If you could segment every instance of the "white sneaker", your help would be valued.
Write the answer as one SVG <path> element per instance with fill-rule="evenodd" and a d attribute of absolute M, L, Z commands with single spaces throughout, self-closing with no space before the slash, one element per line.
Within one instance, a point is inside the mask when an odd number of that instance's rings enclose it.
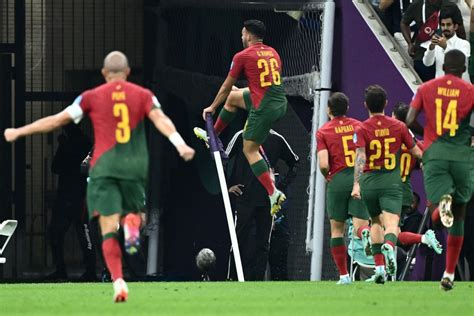
<path fill-rule="evenodd" d="M 114 281 L 113 284 L 114 291 L 114 295 L 113 299 L 115 303 L 126 302 L 128 298 L 128 288 L 126 282 L 122 279 L 121 278 Z"/>

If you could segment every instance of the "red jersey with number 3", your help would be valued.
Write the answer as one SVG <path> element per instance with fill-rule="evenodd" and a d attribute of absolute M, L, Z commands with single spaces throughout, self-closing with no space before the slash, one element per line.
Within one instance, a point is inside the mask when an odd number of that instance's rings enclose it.
<path fill-rule="evenodd" d="M 329 165 L 330 167 L 328 179 L 332 177 L 338 172 L 347 168 L 353 168 L 355 163 L 355 151 L 356 147 L 353 140 L 355 129 L 362 123 L 355 119 L 347 117 L 336 117 L 322 126 L 317 132 L 317 151 L 328 150 Z"/>
<path fill-rule="evenodd" d="M 465 161 L 469 160 L 470 153 L 471 133 L 469 122 L 471 113 L 474 107 L 474 90 L 473 86 L 462 79 L 453 75 L 449 74 L 429 81 L 420 86 L 411 103 L 411 107 L 419 111 L 425 111 L 424 144 L 424 151 L 423 160 L 430 159 L 437 159 L 459 161 Z"/>
<path fill-rule="evenodd" d="M 262 43 L 258 43 L 252 45 L 235 55 L 230 68 L 229 75 L 233 78 L 237 79 L 243 74 L 247 80 L 251 98 L 254 108 L 258 109 L 265 96 L 269 95 L 273 98 L 281 98 L 286 105 L 286 99 L 281 79 L 281 60 L 279 54 L 271 47 Z"/>
<path fill-rule="evenodd" d="M 357 148 L 365 148 L 366 156 L 366 164 L 363 172 L 369 172 L 379 170 L 383 170 L 392 171 L 399 167 L 399 155 L 403 143 L 409 149 L 414 148 L 414 142 L 405 124 L 396 119 L 383 115 L 375 115 L 363 122 L 356 130 L 354 138 L 354 142 Z"/>
<path fill-rule="evenodd" d="M 124 179 L 145 179 L 147 175 L 148 161 L 148 154 L 144 126 L 144 120 L 155 104 L 160 104 L 153 101 L 154 95 L 148 90 L 132 83 L 124 81 L 114 81 L 85 92 L 73 102 L 79 105 L 84 113 L 90 117 L 93 126 L 95 142 L 90 172 L 90 177 L 108 177 Z"/>

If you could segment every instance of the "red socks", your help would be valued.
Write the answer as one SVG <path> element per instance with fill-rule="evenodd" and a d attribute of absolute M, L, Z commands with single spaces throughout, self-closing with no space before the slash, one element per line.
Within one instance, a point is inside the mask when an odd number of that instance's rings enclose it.
<path fill-rule="evenodd" d="M 334 261 L 339 271 L 339 275 L 344 275 L 348 274 L 347 267 L 347 249 L 345 245 L 341 245 L 339 246 L 335 246 L 331 247 L 331 253 Z"/>
<path fill-rule="evenodd" d="M 102 249 L 104 258 L 108 269 L 111 274 L 112 280 L 115 281 L 116 279 L 123 278 L 122 265 L 122 255 L 120 247 L 115 235 L 115 237 L 108 238 L 102 241 Z"/>
<path fill-rule="evenodd" d="M 446 258 L 446 272 L 450 274 L 454 274 L 455 272 L 455 268 L 458 261 L 459 255 L 461 251 L 462 246 L 464 237 L 462 236 L 457 236 L 449 234 L 448 235 L 447 245 Z"/>
<path fill-rule="evenodd" d="M 263 185 L 267 192 L 269 196 L 270 196 L 274 193 L 275 187 L 270 175 L 270 173 L 271 172 L 267 171 L 257 177 L 257 178 L 262 185 Z"/>
<path fill-rule="evenodd" d="M 409 232 L 400 232 L 398 236 L 398 238 L 399 242 L 403 245 L 408 246 L 419 243 L 421 243 L 422 236 L 423 235 Z"/>
<path fill-rule="evenodd" d="M 220 116 L 219 116 L 216 121 L 214 125 L 214 130 L 215 128 L 216 135 L 218 135 L 228 126 L 228 122 L 223 121 Z"/>

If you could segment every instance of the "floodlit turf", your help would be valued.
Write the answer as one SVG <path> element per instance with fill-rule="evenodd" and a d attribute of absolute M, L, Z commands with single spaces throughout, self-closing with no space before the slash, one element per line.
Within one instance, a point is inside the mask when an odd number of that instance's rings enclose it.
<path fill-rule="evenodd" d="M 336 286 L 334 282 L 250 282 L 244 283 L 230 282 L 184 283 L 129 283 L 130 294 L 128 303 L 112 304 L 112 285 L 103 283 L 25 284 L 0 284 L 0 315 L 69 315 L 73 314 L 88 315 L 199 315 L 288 315 L 292 316 L 311 315 L 375 315 L 379 316 L 398 315 L 420 315 L 424 316 L 443 315 L 474 315 L 474 282 L 456 282 L 456 288 L 449 292 L 441 291 L 437 282 L 399 282 L 382 285 L 369 284 L 358 282 L 348 286 Z"/>

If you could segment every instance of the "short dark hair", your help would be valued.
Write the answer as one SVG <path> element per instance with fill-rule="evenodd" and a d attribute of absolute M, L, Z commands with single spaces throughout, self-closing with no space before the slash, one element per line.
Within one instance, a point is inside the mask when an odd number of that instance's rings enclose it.
<path fill-rule="evenodd" d="M 349 99 L 344 93 L 340 92 L 334 92 L 330 97 L 328 101 L 328 106 L 330 110 L 332 115 L 336 117 L 345 115 L 347 111 L 349 102 Z"/>
<path fill-rule="evenodd" d="M 450 18 L 452 20 L 453 24 L 460 24 L 455 19 L 456 16 L 452 9 L 448 7 L 449 8 L 443 8 L 440 12 L 439 20 L 439 24 L 441 24 L 441 20 L 444 19 L 448 19 Z"/>
<path fill-rule="evenodd" d="M 396 118 L 401 121 L 404 122 L 406 121 L 407 114 L 409 109 L 409 105 L 401 101 L 400 100 L 394 107 L 394 108 L 393 112 Z"/>
<path fill-rule="evenodd" d="M 253 19 L 254 20 L 248 20 L 244 22 L 244 26 L 247 31 L 260 39 L 262 39 L 265 37 L 266 29 L 265 25 L 262 21 Z"/>
<path fill-rule="evenodd" d="M 379 85 L 369 85 L 365 90 L 365 94 L 364 96 L 365 102 L 368 108 L 371 113 L 382 113 L 385 107 L 387 98 L 387 94 L 385 90 Z"/>
<path fill-rule="evenodd" d="M 447 2 L 447 3 L 442 4 L 440 11 L 439 21 L 440 23 L 442 18 L 443 19 L 451 18 L 454 24 L 461 25 L 463 24 L 463 20 L 462 15 L 459 8 L 458 8 L 457 4 L 451 2 Z"/>
<path fill-rule="evenodd" d="M 443 69 L 447 75 L 448 74 L 460 75 L 465 71 L 465 67 L 466 57 L 462 51 L 455 49 L 453 49 L 444 54 L 444 60 Z"/>

